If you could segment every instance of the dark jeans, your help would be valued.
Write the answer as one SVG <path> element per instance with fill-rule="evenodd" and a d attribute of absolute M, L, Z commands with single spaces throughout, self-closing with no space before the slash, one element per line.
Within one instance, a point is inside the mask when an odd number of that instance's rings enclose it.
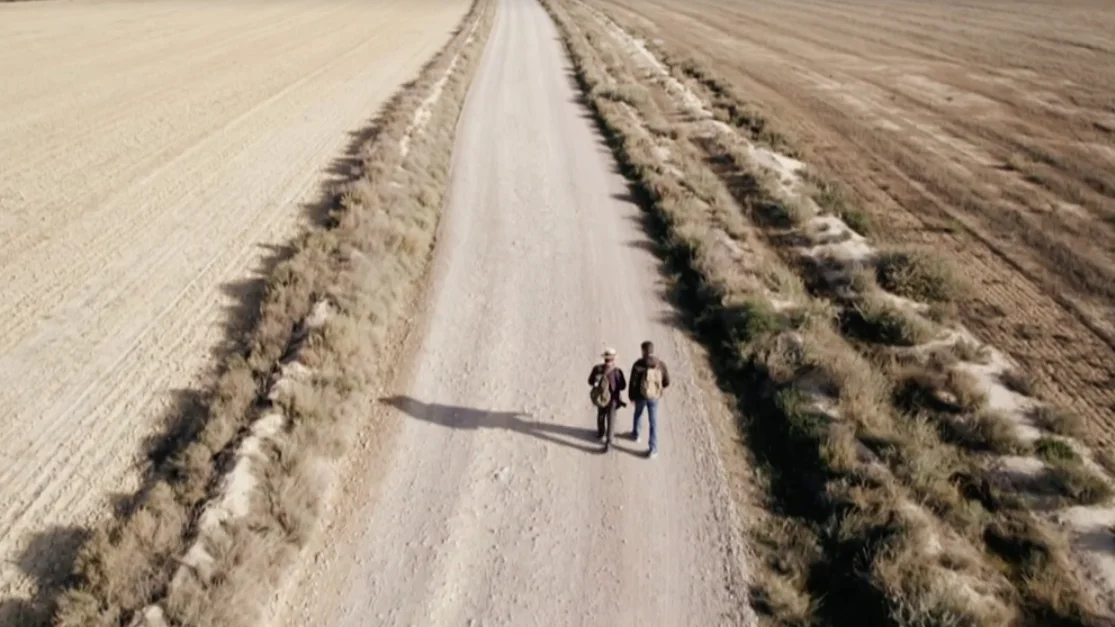
<path fill-rule="evenodd" d="M 597 433 L 598 437 L 603 437 L 606 435 L 606 442 L 611 443 L 613 438 L 616 409 L 615 404 L 608 407 L 602 408 L 598 408 L 597 415 L 597 424 L 598 428 Z"/>

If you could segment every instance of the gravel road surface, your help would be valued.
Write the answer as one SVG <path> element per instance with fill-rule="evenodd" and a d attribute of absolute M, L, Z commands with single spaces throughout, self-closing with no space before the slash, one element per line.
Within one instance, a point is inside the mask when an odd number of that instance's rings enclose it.
<path fill-rule="evenodd" d="M 379 452 L 353 462 L 316 554 L 278 597 L 274 623 L 288 625 L 729 625 L 742 623 L 741 569 L 731 536 L 731 509 L 685 337 L 672 326 L 670 308 L 662 299 L 657 266 L 622 178 L 581 104 L 555 26 L 535 0 L 504 0 L 459 124 L 450 197 L 422 320 L 410 339 L 404 372 L 379 405 L 387 420 L 401 422 L 387 462 L 376 463 Z M 602 454 L 585 378 L 605 345 L 614 345 L 627 372 L 645 338 L 654 340 L 674 379 L 662 405 L 658 458 L 645 459 L 647 428 L 638 443 L 620 438 L 608 454 Z M 618 416 L 617 434 L 631 430 L 631 405 Z"/>

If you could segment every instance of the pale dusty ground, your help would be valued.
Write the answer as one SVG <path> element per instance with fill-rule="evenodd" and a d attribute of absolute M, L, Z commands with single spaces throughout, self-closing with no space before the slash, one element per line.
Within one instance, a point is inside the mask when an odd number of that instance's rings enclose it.
<path fill-rule="evenodd" d="M 379 465 L 380 451 L 354 459 L 307 568 L 277 594 L 274 625 L 724 625 L 744 623 L 744 572 L 733 535 L 733 515 L 708 420 L 719 409 L 705 406 L 684 336 L 670 325 L 671 311 L 661 298 L 655 260 L 638 225 L 639 210 L 627 200 L 625 184 L 578 102 L 554 26 L 535 0 L 504 0 L 458 128 L 452 189 L 424 314 L 408 346 L 408 362 L 381 407 L 386 422 L 400 425 L 391 458 Z M 645 459 L 646 426 L 639 444 L 619 438 L 610 454 L 601 455 L 585 378 L 605 343 L 617 347 L 625 371 L 645 338 L 655 340 L 675 379 L 662 408 L 659 458 Z M 620 413 L 617 434 L 631 429 L 631 407 Z"/>
<path fill-rule="evenodd" d="M 178 392 L 194 386 L 218 345 L 230 310 L 236 307 L 264 256 L 293 234 L 329 165 L 384 100 L 441 46 L 468 6 L 464 0 L 380 0 L 376 2 L 156 2 L 25 3 L 0 7 L 0 198 L 0 277 L 0 526 L 0 599 L 27 593 L 31 576 L 62 553 L 57 543 L 104 512 L 106 495 L 135 487 L 134 466 L 143 441 Z"/>

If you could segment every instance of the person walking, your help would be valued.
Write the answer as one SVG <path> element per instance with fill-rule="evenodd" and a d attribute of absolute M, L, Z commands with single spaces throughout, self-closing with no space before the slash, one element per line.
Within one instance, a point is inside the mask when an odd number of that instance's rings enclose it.
<path fill-rule="evenodd" d="M 603 452 L 608 452 L 612 442 L 614 430 L 614 421 L 617 408 L 626 406 L 621 397 L 621 393 L 626 389 L 627 383 L 622 369 L 615 366 L 616 351 L 608 347 L 603 353 L 603 363 L 595 365 L 591 371 L 587 382 L 591 386 L 590 397 L 597 410 L 597 436 L 604 443 Z"/>
<path fill-rule="evenodd" d="M 629 436 L 634 441 L 638 441 L 641 416 L 645 409 L 648 415 L 649 437 L 647 456 L 653 459 L 657 454 L 657 430 L 658 404 L 663 392 L 671 383 L 666 363 L 654 355 L 654 344 L 650 341 L 644 341 L 641 345 L 642 357 L 632 364 L 630 378 L 631 386 L 629 397 L 635 404 L 632 429 Z"/>

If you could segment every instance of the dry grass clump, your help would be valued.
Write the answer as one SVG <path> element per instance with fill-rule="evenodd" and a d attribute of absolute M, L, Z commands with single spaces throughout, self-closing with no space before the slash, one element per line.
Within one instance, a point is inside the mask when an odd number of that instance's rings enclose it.
<path fill-rule="evenodd" d="M 626 85 L 606 87 L 600 89 L 596 92 L 600 97 L 617 102 L 623 103 L 635 107 L 639 107 L 645 103 L 649 97 L 645 88 L 637 85 L 626 84 Z"/>
<path fill-rule="evenodd" d="M 449 165 L 449 148 L 464 92 L 492 16 L 492 2 L 476 1 L 447 46 L 385 108 L 367 143 L 359 148 L 364 172 L 337 191 L 329 220 L 305 234 L 269 278 L 257 318 L 241 352 L 231 358 L 202 408 L 179 420 L 149 472 L 150 480 L 119 518 L 98 529 L 80 554 L 70 587 L 62 596 L 54 623 L 66 627 L 131 624 L 143 608 L 158 602 L 169 624 L 254 625 L 269 588 L 312 531 L 329 478 L 323 467 L 348 447 L 350 431 L 365 402 L 359 392 L 389 359 L 388 335 L 407 306 L 428 261 Z M 214 559 L 212 580 L 197 571 L 180 585 L 169 585 L 197 531 L 198 518 L 206 502 L 222 489 L 221 480 L 250 425 L 276 407 L 289 419 L 267 452 L 280 463 L 261 463 L 254 474 L 258 485 L 244 523 L 226 525 L 206 549 Z M 399 147 L 417 107 L 459 51 L 462 55 L 423 131 L 412 137 L 406 157 Z M 283 372 L 285 358 L 297 349 L 313 376 L 293 383 L 272 400 L 264 396 Z M 304 323 L 314 303 L 329 301 L 336 311 L 319 330 L 307 332 Z M 474 43 L 466 48 L 467 25 L 479 21 Z"/>
<path fill-rule="evenodd" d="M 955 355 L 961 360 L 969 363 L 980 364 L 985 364 L 990 363 L 991 357 L 991 351 L 987 346 L 962 338 L 956 341 L 952 346 Z"/>
<path fill-rule="evenodd" d="M 1031 418 L 1039 427 L 1059 435 L 1081 439 L 1087 435 L 1087 425 L 1078 415 L 1062 408 L 1046 405 L 1040 405 L 1031 410 Z"/>
<path fill-rule="evenodd" d="M 1082 597 L 1080 590 L 1084 587 L 1069 562 L 1069 549 L 1063 536 L 1050 529 L 1030 512 L 1020 511 L 1002 515 L 986 528 L 983 536 L 989 550 L 1002 559 L 1011 579 L 1017 583 L 1023 596 L 1040 611 L 1036 613 L 1037 625 L 1077 625 L 1095 627 L 1105 624 L 1100 617 L 1101 613 L 1094 600 Z"/>
<path fill-rule="evenodd" d="M 973 441 L 978 446 L 995 453 L 1004 455 L 1013 454 L 1021 454 L 1029 452 L 1029 446 L 1019 438 L 1015 424 L 1010 417 L 999 411 L 984 409 L 974 416 L 971 422 Z"/>
<path fill-rule="evenodd" d="M 969 372 L 958 369 L 952 369 L 947 373 L 944 385 L 945 389 L 953 398 L 960 409 L 965 412 L 974 413 L 984 408 L 988 401 L 988 393 L 977 376 Z"/>
<path fill-rule="evenodd" d="M 870 235 L 873 229 L 873 223 L 868 214 L 858 210 L 846 209 L 838 214 L 843 222 L 850 228 L 860 235 L 866 236 Z"/>
<path fill-rule="evenodd" d="M 913 364 L 902 366 L 894 371 L 897 382 L 894 399 L 898 407 L 912 415 L 929 415 L 939 424 L 943 438 L 970 451 L 987 451 L 999 454 L 1020 454 L 1029 452 L 1029 447 L 1019 437 L 1013 420 L 1004 413 L 987 408 L 988 394 L 978 377 L 952 365 L 953 354 L 943 351 L 923 356 Z"/>
<path fill-rule="evenodd" d="M 877 292 L 870 292 L 855 300 L 853 306 L 855 323 L 847 324 L 845 328 L 860 339 L 877 343 L 897 346 L 910 347 L 922 344 L 932 339 L 936 330 L 924 319 L 912 312 L 904 310 Z"/>
<path fill-rule="evenodd" d="M 867 213 L 851 207 L 847 199 L 847 194 L 843 188 L 829 181 L 824 180 L 811 170 L 807 170 L 803 178 L 808 184 L 808 195 L 823 212 L 838 216 L 847 226 L 857 233 L 864 236 L 871 234 L 873 222 Z"/>
<path fill-rule="evenodd" d="M 1077 458 L 1052 460 L 1048 471 L 1045 476 L 1052 492 L 1061 495 L 1067 505 L 1094 505 L 1108 501 L 1112 495 L 1112 489 L 1109 483 L 1103 478 L 1094 473 Z"/>
<path fill-rule="evenodd" d="M 814 534 L 782 517 L 771 514 L 765 514 L 771 518 L 755 526 L 752 540 L 765 560 L 765 568 L 757 568 L 753 574 L 753 581 L 749 589 L 752 605 L 762 614 L 780 617 L 789 624 L 809 625 L 818 609 L 818 602 L 807 593 L 810 574 L 809 565 L 819 560 L 821 549 Z"/>
<path fill-rule="evenodd" d="M 955 269 L 947 260 L 924 251 L 910 250 L 894 250 L 878 254 L 876 268 L 879 284 L 885 289 L 901 296 L 925 303 L 948 303 L 963 299 L 967 293 L 969 288 Z"/>
<path fill-rule="evenodd" d="M 1038 384 L 1036 378 L 1028 372 L 1017 368 L 1012 368 L 1001 373 L 999 377 L 1004 386 L 1013 391 L 1026 396 L 1035 397 L 1038 395 Z"/>
<path fill-rule="evenodd" d="M 804 224 L 815 215 L 811 206 L 803 200 L 797 199 L 784 199 L 777 204 L 790 223 L 796 226 L 800 226 Z"/>

